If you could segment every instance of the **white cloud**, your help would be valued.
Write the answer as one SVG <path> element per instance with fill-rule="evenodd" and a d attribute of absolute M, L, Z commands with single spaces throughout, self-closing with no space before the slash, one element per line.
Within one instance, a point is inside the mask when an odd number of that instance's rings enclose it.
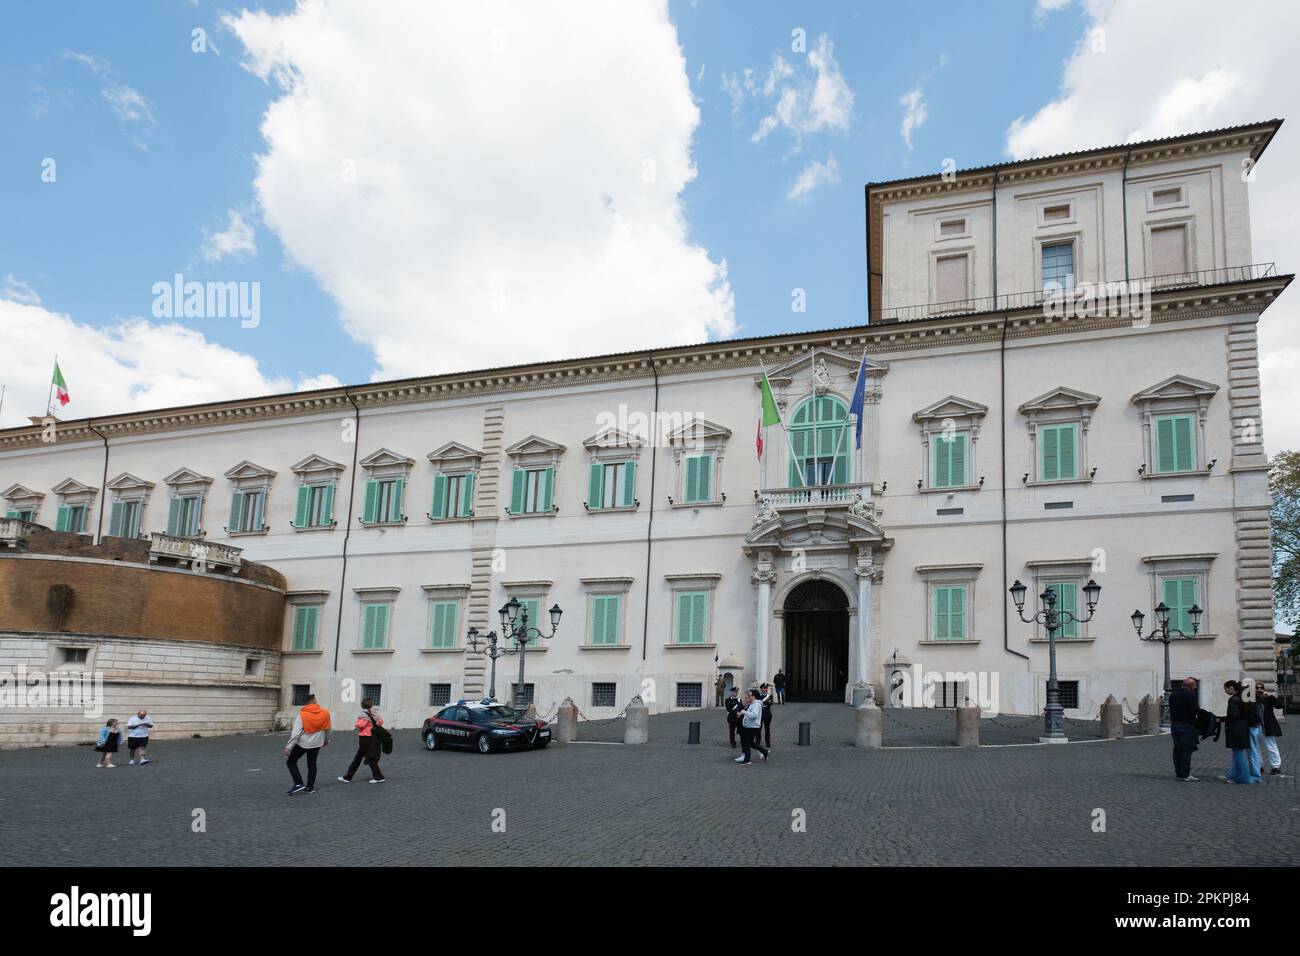
<path fill-rule="evenodd" d="M 900 128 L 900 134 L 908 149 L 912 148 L 912 133 L 922 125 L 928 117 L 928 110 L 924 94 L 921 88 L 917 87 L 902 96 L 898 104 L 904 108 L 904 114 Z"/>
<path fill-rule="evenodd" d="M 833 44 L 824 33 L 806 57 L 806 64 L 799 70 L 779 55 L 774 55 L 772 64 L 761 86 L 762 97 L 776 101 L 769 114 L 762 118 L 750 139 L 759 143 L 778 128 L 790 133 L 797 146 L 807 134 L 828 131 L 846 132 L 851 122 L 854 97 L 833 54 Z M 757 90 L 751 71 L 746 70 L 746 89 L 752 93 Z"/>
<path fill-rule="evenodd" d="M 33 287 L 11 274 L 6 274 L 0 287 L 0 298 L 23 304 L 40 306 L 42 300 Z"/>
<path fill-rule="evenodd" d="M 225 229 L 215 234 L 207 234 L 201 252 L 209 262 L 217 262 L 228 257 L 255 256 L 257 252 L 254 229 L 247 221 L 239 210 L 232 209 L 228 211 L 228 221 Z"/>
<path fill-rule="evenodd" d="M 100 79 L 100 94 L 109 105 L 124 131 L 129 133 L 138 147 L 147 151 L 148 147 L 137 135 L 140 131 L 153 127 L 156 122 L 150 102 L 138 90 L 115 79 L 116 71 L 111 62 L 100 56 L 64 49 L 60 55 L 63 59 L 75 62 L 85 67 Z"/>
<path fill-rule="evenodd" d="M 343 386 L 343 382 L 331 374 L 326 373 L 302 378 L 297 382 L 296 391 L 307 391 L 319 389 L 336 388 Z"/>
<path fill-rule="evenodd" d="M 1037 0 L 1033 16 L 1033 20 L 1035 27 L 1041 26 L 1051 14 L 1059 11 L 1069 6 L 1072 0 Z"/>
<path fill-rule="evenodd" d="M 1006 151 L 1013 159 L 1210 129 L 1284 116 L 1295 106 L 1300 80 L 1300 64 L 1292 38 L 1300 32 L 1300 4 L 1273 4 L 1256 16 L 1225 15 L 1222 5 L 1211 0 L 1155 0 L 1127 5 L 1091 0 L 1084 5 L 1086 22 L 1083 35 L 1065 67 L 1059 95 L 1030 117 L 1018 117 L 1006 131 Z M 1289 211 L 1300 207 L 1300 180 L 1292 173 L 1300 160 L 1300 142 L 1294 120 L 1278 133 L 1258 167 L 1250 187 L 1254 261 L 1277 261 L 1279 273 L 1300 268 L 1300 236 L 1293 228 Z M 1287 412 L 1300 404 L 1300 378 L 1294 373 L 1300 361 L 1300 328 L 1295 292 L 1289 292 L 1266 312 L 1260 324 L 1265 440 L 1268 451 L 1300 448 L 1300 419 Z"/>
<path fill-rule="evenodd" d="M 281 17 L 247 10 L 224 21 L 246 47 L 246 69 L 281 88 L 262 120 L 265 154 L 259 157 L 255 184 L 263 223 L 277 233 L 292 260 L 309 270 L 338 303 L 346 330 L 375 351 L 381 378 L 703 340 L 735 332 L 734 304 L 725 266 L 691 239 L 680 194 L 696 174 L 690 147 L 699 119 L 682 52 L 665 4 L 570 3 L 561 5 L 385 3 L 309 3 Z"/>
<path fill-rule="evenodd" d="M 0 328 L 4 328 L 5 349 L 0 352 L 0 378 L 7 386 L 0 428 L 27 424 L 29 416 L 44 415 L 55 354 L 73 397 L 61 417 L 84 417 L 292 391 L 296 386 L 290 378 L 265 375 L 254 357 L 206 340 L 201 331 L 175 323 L 155 324 L 138 317 L 126 318 L 100 329 L 76 322 L 68 315 L 34 305 L 0 299 Z M 338 384 L 332 375 L 303 377 L 298 389 Z"/>
<path fill-rule="evenodd" d="M 819 186 L 838 183 L 840 179 L 837 162 L 832 153 L 825 162 L 811 161 L 807 163 L 787 192 L 787 199 L 795 201 L 806 201 Z"/>

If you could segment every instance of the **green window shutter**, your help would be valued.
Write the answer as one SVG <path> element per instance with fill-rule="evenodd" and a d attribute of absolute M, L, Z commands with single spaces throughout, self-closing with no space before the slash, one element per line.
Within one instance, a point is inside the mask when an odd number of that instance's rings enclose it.
<path fill-rule="evenodd" d="M 431 648 L 450 648 L 455 647 L 457 606 L 457 602 L 436 602 L 433 608 L 433 621 L 431 639 Z"/>
<path fill-rule="evenodd" d="M 6 511 L 5 516 L 8 519 L 15 519 L 19 517 L 19 512 L 16 510 L 10 509 Z M 114 508 L 118 507 L 115 503 Z"/>
<path fill-rule="evenodd" d="M 435 519 L 441 519 L 446 517 L 447 497 L 447 477 L 440 475 L 435 477 L 433 484 L 433 495 L 431 509 L 431 516 Z"/>
<path fill-rule="evenodd" d="M 293 640 L 291 646 L 293 650 L 299 650 L 303 649 L 304 632 L 305 624 L 305 607 L 299 606 L 295 607 Z"/>
<path fill-rule="evenodd" d="M 691 633 L 692 643 L 706 643 L 707 604 L 708 596 L 704 591 L 694 594 L 692 613 L 692 629 Z"/>
<path fill-rule="evenodd" d="M 951 442 L 939 436 L 935 441 L 933 452 L 933 486 L 939 488 L 951 486 Z"/>
<path fill-rule="evenodd" d="M 377 521 L 378 493 L 378 482 L 374 480 L 367 480 L 364 499 L 363 520 L 368 523 L 373 523 Z"/>
<path fill-rule="evenodd" d="M 231 498 L 230 513 L 227 531 L 234 532 L 242 530 L 241 520 L 243 516 L 242 513 L 242 504 L 244 496 L 241 492 L 233 492 Z"/>
<path fill-rule="evenodd" d="M 294 633 L 292 649 L 298 651 L 309 651 L 315 649 L 317 632 L 319 610 L 318 606 L 312 605 L 295 607 Z"/>
<path fill-rule="evenodd" d="M 678 594 L 677 644 L 686 644 L 691 642 L 692 627 L 693 595 L 687 591 Z"/>
<path fill-rule="evenodd" d="M 935 607 L 934 640 L 949 640 L 949 588 L 936 588 L 934 594 Z"/>
<path fill-rule="evenodd" d="M 169 509 L 167 525 L 167 534 L 173 536 L 178 536 L 183 533 L 180 523 L 181 499 L 177 497 L 173 496 L 169 503 Z"/>
<path fill-rule="evenodd" d="M 1041 480 L 1048 481 L 1058 480 L 1060 476 L 1059 429 L 1054 428 L 1043 428 L 1040 433 L 1041 451 Z"/>
<path fill-rule="evenodd" d="M 803 460 L 809 455 L 810 432 L 804 429 L 792 430 L 789 434 L 793 456 L 789 468 L 789 486 L 794 487 L 802 486 L 804 482 Z"/>
<path fill-rule="evenodd" d="M 525 506 L 527 474 L 523 469 L 517 469 L 513 472 L 512 483 L 510 514 L 522 514 Z"/>
<path fill-rule="evenodd" d="M 380 649 L 386 647 L 388 608 L 387 604 L 366 604 L 364 614 L 363 645 L 364 649 Z"/>
<path fill-rule="evenodd" d="M 633 507 L 635 504 L 635 485 L 636 461 L 629 461 L 624 464 L 624 472 L 623 477 L 624 481 L 622 505 L 625 507 Z"/>
<path fill-rule="evenodd" d="M 400 521 L 403 515 L 403 502 L 405 479 L 398 479 L 394 482 L 391 500 L 391 513 L 387 516 L 387 520 L 392 521 Z"/>
<path fill-rule="evenodd" d="M 1059 462 L 1059 479 L 1073 479 L 1078 477 L 1076 461 L 1076 425 L 1065 425 L 1058 428 Z"/>
<path fill-rule="evenodd" d="M 334 519 L 334 511 L 335 483 L 331 482 L 324 486 L 324 500 L 322 506 L 322 525 L 329 525 L 333 523 Z"/>
<path fill-rule="evenodd" d="M 254 511 L 252 519 L 252 530 L 259 531 L 263 528 L 264 509 L 269 491 L 263 490 L 261 493 L 254 496 Z"/>
<path fill-rule="evenodd" d="M 832 479 L 832 483 L 839 484 L 847 484 L 849 479 L 848 470 L 849 460 L 846 447 L 851 439 L 844 438 L 839 445 L 839 452 L 834 460 Z"/>
<path fill-rule="evenodd" d="M 1078 614 L 1078 586 L 1071 583 L 1059 583 L 1051 586 L 1057 596 L 1056 607 L 1058 611 L 1064 611 L 1072 615 Z M 1078 625 L 1076 621 L 1071 620 L 1063 622 L 1058 634 L 1064 638 L 1078 638 Z"/>
<path fill-rule="evenodd" d="M 553 487 L 555 471 L 555 467 L 548 467 L 544 472 L 542 479 L 542 506 L 540 510 L 544 513 L 548 513 L 552 511 L 553 501 Z"/>
<path fill-rule="evenodd" d="M 712 501 L 714 497 L 712 482 L 714 468 L 713 455 L 698 456 L 699 466 L 696 485 L 697 501 Z"/>
<path fill-rule="evenodd" d="M 956 587 L 950 589 L 949 608 L 949 636 L 951 640 L 964 640 L 966 635 L 965 628 L 965 599 L 966 593 L 964 588 Z"/>
<path fill-rule="evenodd" d="M 1191 470 L 1194 466 L 1192 420 L 1191 416 L 1178 416 L 1173 423 L 1173 428 L 1175 443 L 1175 469 L 1181 471 Z"/>
<path fill-rule="evenodd" d="M 959 434 L 954 436 L 952 443 L 951 456 L 950 486 L 961 486 L 968 483 L 967 474 L 967 448 L 968 436 L 964 434 Z"/>
<path fill-rule="evenodd" d="M 297 497 L 297 501 L 294 524 L 296 528 L 303 528 L 307 527 L 310 519 L 309 509 L 310 505 L 311 487 L 304 485 L 298 488 Z"/>
<path fill-rule="evenodd" d="M 122 502 L 117 501 L 112 504 L 111 511 L 109 536 L 120 537 L 124 535 L 123 525 L 124 521 L 124 507 Z"/>
<path fill-rule="evenodd" d="M 1196 578 L 1171 578 L 1163 581 L 1164 602 L 1170 609 L 1170 628 L 1187 633 L 1191 632 L 1188 610 L 1196 603 Z"/>
<path fill-rule="evenodd" d="M 599 462 L 593 461 L 590 466 L 589 477 L 589 487 L 588 508 L 592 510 L 601 508 L 603 504 L 603 465 Z"/>
<path fill-rule="evenodd" d="M 701 456 L 686 458 L 686 471 L 683 490 L 683 500 L 687 503 L 695 502 L 699 500 L 697 491 L 698 477 L 702 462 Z"/>
<path fill-rule="evenodd" d="M 88 518 L 89 506 L 80 506 L 74 509 L 75 513 L 72 530 L 78 533 L 85 533 Z"/>
<path fill-rule="evenodd" d="M 60 506 L 57 511 L 56 520 L 56 531 L 70 531 L 70 517 L 71 509 L 66 506 Z"/>
<path fill-rule="evenodd" d="M 596 645 L 607 645 L 617 643 L 615 632 L 617 624 L 618 596 L 602 595 L 596 595 L 592 601 L 591 644 Z"/>
<path fill-rule="evenodd" d="M 1176 418 L 1168 417 L 1156 419 L 1156 439 L 1155 464 L 1157 473 L 1165 473 L 1180 470 L 1179 459 L 1179 452 L 1176 436 Z"/>
<path fill-rule="evenodd" d="M 475 474 L 471 472 L 465 475 L 463 485 L 461 500 L 461 517 L 469 517 L 473 512 L 473 500 L 475 480 Z"/>

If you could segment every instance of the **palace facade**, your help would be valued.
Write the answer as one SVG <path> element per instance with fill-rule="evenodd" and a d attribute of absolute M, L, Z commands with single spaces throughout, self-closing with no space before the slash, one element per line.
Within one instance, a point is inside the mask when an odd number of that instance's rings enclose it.
<path fill-rule="evenodd" d="M 488 691 L 492 662 L 467 645 L 467 629 L 499 630 L 498 608 L 514 597 L 547 633 L 552 605 L 564 612 L 554 636 L 527 649 L 525 690 L 544 715 L 569 696 L 589 718 L 613 716 L 637 693 L 656 711 L 708 704 L 719 672 L 746 686 L 785 670 L 793 697 L 846 701 L 864 683 L 889 700 L 933 671 L 938 706 L 988 686 L 1000 711 L 1033 715 L 1044 707 L 1049 645 L 1043 628 L 1020 622 L 1007 590 L 1018 579 L 1035 595 L 1050 587 L 1060 607 L 1086 617 L 1085 582 L 1103 587 L 1093 618 L 1064 626 L 1056 646 L 1066 715 L 1092 717 L 1108 694 L 1130 703 L 1161 692 L 1162 647 L 1139 639 L 1129 616 L 1164 602 L 1185 638 L 1172 647 L 1174 674 L 1274 679 L 1268 504 L 1255 327 L 1292 278 L 1252 258 L 1247 197 L 1252 170 L 1280 123 L 1274 122 L 866 186 L 869 324 L 61 422 L 51 435 L 39 424 L 0 432 L 0 487 L 9 519 L 103 539 L 147 537 L 192 556 L 195 574 L 212 574 L 204 548 L 271 566 L 287 580 L 279 649 L 280 715 L 311 691 L 332 707 L 370 695 L 396 726 L 416 726 L 441 702 Z M 761 371 L 766 370 L 786 427 L 767 427 L 762 461 L 755 452 Z M 868 368 L 859 447 L 849 410 L 863 354 Z M 50 638 L 0 621 L 0 665 L 10 645 Z M 496 665 L 496 695 L 512 694 L 519 658 L 506 655 Z M 179 634 L 200 625 L 179 608 L 172 623 Z"/>

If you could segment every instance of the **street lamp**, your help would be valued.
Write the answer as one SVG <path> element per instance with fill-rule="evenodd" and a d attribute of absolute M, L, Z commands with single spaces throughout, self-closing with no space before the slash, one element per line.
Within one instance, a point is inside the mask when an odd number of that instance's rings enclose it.
<path fill-rule="evenodd" d="M 1170 642 L 1174 635 L 1180 638 L 1188 638 L 1197 634 L 1203 610 L 1195 603 L 1187 612 L 1193 630 L 1191 635 L 1186 634 L 1180 630 L 1169 626 L 1170 616 L 1170 608 L 1162 601 L 1155 608 L 1156 625 L 1150 634 L 1143 635 L 1143 626 L 1145 615 L 1138 609 L 1131 616 L 1131 620 L 1140 640 L 1151 640 L 1160 641 L 1164 647 L 1164 685 L 1160 732 L 1167 733 L 1171 731 L 1169 712 L 1171 688 Z"/>
<path fill-rule="evenodd" d="M 482 653 L 491 659 L 491 673 L 488 699 L 495 699 L 495 683 L 496 663 L 497 659 L 512 651 L 507 647 L 501 646 L 498 641 L 498 634 L 494 631 L 489 631 L 483 639 L 484 647 L 480 647 L 480 640 L 478 628 L 470 627 L 467 636 L 469 645 L 475 653 Z"/>
<path fill-rule="evenodd" d="M 1066 738 L 1061 726 L 1063 710 L 1060 704 L 1059 689 L 1057 677 L 1056 634 L 1063 626 L 1072 622 L 1085 623 L 1093 618 L 1102 588 L 1091 578 L 1083 588 L 1088 616 L 1081 617 L 1073 611 L 1056 609 L 1057 593 L 1050 585 L 1038 597 L 1044 608 L 1028 617 L 1023 614 L 1027 588 L 1017 579 L 1009 590 L 1017 609 L 1018 615 L 1023 622 L 1039 624 L 1045 627 L 1048 633 L 1050 667 L 1046 706 L 1044 712 L 1044 735 L 1039 742 L 1064 743 Z"/>
<path fill-rule="evenodd" d="M 476 653 L 483 653 L 492 660 L 491 677 L 489 697 L 495 699 L 495 681 L 496 659 L 507 654 L 518 653 L 520 662 L 518 680 L 514 701 L 516 709 L 522 712 L 525 708 L 524 701 L 525 654 L 527 644 L 538 639 L 549 639 L 555 636 L 563 612 L 558 603 L 548 610 L 552 631 L 548 634 L 528 625 L 528 608 L 514 597 L 498 610 L 501 626 L 501 638 L 492 630 L 482 639 L 485 649 L 480 647 L 479 631 L 472 626 L 468 631 L 468 643 Z M 514 646 L 499 646 L 513 641 Z"/>

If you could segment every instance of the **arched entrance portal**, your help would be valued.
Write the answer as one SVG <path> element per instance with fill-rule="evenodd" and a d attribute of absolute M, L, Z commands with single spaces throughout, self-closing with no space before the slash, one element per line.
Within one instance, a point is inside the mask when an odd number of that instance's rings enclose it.
<path fill-rule="evenodd" d="M 814 579 L 795 587 L 786 598 L 784 605 L 784 669 L 787 677 L 787 700 L 838 702 L 843 701 L 848 680 L 849 648 L 849 621 L 847 597 L 841 589 L 829 581 Z"/>

